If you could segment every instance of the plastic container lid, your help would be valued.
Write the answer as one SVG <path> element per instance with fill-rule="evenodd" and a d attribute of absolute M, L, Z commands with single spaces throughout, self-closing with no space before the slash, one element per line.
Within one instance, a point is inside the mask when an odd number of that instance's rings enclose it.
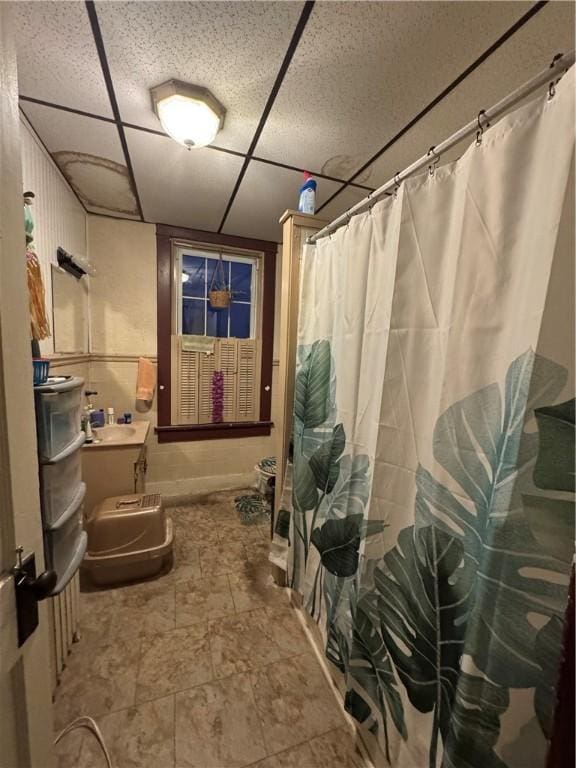
<path fill-rule="evenodd" d="M 45 384 L 34 387 L 34 391 L 37 393 L 48 394 L 64 392 L 84 386 L 84 379 L 80 377 L 71 377 L 63 381 L 59 382 L 51 381 L 51 379 Z"/>

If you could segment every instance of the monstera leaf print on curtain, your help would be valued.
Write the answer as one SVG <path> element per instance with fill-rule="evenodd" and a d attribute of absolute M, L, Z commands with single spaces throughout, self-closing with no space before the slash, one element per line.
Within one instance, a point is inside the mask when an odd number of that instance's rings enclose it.
<path fill-rule="evenodd" d="M 291 498 L 283 498 L 282 530 L 288 545 L 288 581 L 320 628 L 327 663 L 346 684 L 345 707 L 366 731 L 376 762 L 403 768 L 543 768 L 554 715 L 555 695 L 574 536 L 574 363 L 567 319 L 573 300 L 573 203 L 566 190 L 574 143 L 572 71 L 563 78 L 552 101 L 542 97 L 503 119 L 453 164 L 403 183 L 397 194 L 304 251 L 293 433 L 294 455 Z"/>

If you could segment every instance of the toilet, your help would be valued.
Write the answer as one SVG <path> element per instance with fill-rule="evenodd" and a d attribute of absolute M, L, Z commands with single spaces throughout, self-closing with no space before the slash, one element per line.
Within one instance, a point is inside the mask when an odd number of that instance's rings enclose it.
<path fill-rule="evenodd" d="M 173 538 L 172 521 L 167 519 L 160 494 L 131 494 L 107 498 L 95 507 L 85 521 L 85 527 L 88 537 L 87 551 L 83 563 L 83 572 L 95 586 L 112 585 L 151 577 L 170 567 L 172 560 Z"/>

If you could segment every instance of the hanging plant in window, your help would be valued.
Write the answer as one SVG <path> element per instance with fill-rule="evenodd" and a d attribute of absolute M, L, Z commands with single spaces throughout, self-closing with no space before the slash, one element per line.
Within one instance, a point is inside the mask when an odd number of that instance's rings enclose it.
<path fill-rule="evenodd" d="M 223 309 L 229 307 L 231 299 L 231 292 L 230 287 L 226 279 L 225 274 L 224 266 L 221 253 L 220 252 L 217 265 L 212 276 L 210 287 L 208 294 L 210 306 L 215 309 Z"/>

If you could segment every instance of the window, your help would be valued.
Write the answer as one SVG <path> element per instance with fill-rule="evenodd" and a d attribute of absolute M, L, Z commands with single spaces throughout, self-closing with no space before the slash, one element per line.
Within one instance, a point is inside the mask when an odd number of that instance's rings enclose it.
<path fill-rule="evenodd" d="M 263 435 L 270 433 L 275 274 L 276 243 L 261 241 L 157 225 L 158 263 L 158 442 Z M 232 296 L 228 306 L 217 308 L 211 304 L 210 290 L 228 288 Z"/>
<path fill-rule="evenodd" d="M 178 290 L 177 304 L 180 308 L 177 320 L 177 332 L 184 335 L 201 335 L 220 338 L 256 338 L 259 258 L 222 253 L 206 252 L 196 249 L 179 247 L 176 254 L 177 271 L 180 275 L 180 282 L 175 286 Z M 231 291 L 231 302 L 229 308 L 212 308 L 209 299 L 209 293 L 212 287 L 220 287 L 224 283 Z"/>

